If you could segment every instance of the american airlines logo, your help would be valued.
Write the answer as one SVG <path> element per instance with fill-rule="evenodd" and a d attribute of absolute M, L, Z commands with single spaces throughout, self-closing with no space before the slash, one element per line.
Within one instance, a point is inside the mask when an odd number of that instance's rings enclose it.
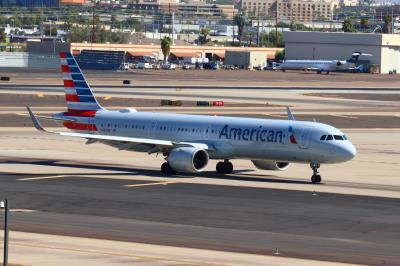
<path fill-rule="evenodd" d="M 257 128 L 246 128 L 230 127 L 229 125 L 225 125 L 221 131 L 219 135 L 219 139 L 239 140 L 247 141 L 266 142 L 283 143 L 284 136 L 283 131 L 279 130 L 272 130 L 264 129 L 261 125 Z"/>
<path fill-rule="evenodd" d="M 289 126 L 290 141 L 292 144 L 297 144 L 297 143 L 296 139 L 294 135 L 292 126 Z"/>

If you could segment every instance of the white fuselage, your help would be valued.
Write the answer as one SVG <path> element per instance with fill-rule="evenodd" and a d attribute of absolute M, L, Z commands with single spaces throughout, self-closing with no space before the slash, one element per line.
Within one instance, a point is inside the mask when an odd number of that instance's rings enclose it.
<path fill-rule="evenodd" d="M 96 132 L 91 133 L 104 135 L 156 139 L 178 142 L 203 143 L 211 147 L 209 154 L 211 159 L 233 159 L 237 158 L 250 159 L 260 159 L 291 162 L 305 162 L 336 163 L 349 160 L 354 157 L 356 150 L 349 140 L 338 140 L 320 141 L 321 135 L 344 136 L 342 132 L 335 128 L 321 123 L 301 121 L 261 119 L 233 117 L 173 114 L 146 112 L 138 112 L 128 109 L 118 111 L 99 110 L 92 118 L 82 117 L 78 119 L 83 123 L 95 124 Z M 129 150 L 147 151 L 148 147 L 141 145 L 130 146 Z"/>
<path fill-rule="evenodd" d="M 340 70 L 344 70 L 354 65 L 346 61 L 334 60 L 286 60 L 280 65 L 280 69 L 285 70 L 304 70 L 325 71 L 330 72 Z"/>

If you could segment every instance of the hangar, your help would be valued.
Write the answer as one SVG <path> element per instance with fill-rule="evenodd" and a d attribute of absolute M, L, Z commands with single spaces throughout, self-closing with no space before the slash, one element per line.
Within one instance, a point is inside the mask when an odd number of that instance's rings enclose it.
<path fill-rule="evenodd" d="M 256 67 L 264 67 L 266 66 L 267 58 L 267 53 L 258 51 L 233 51 L 227 50 L 225 53 L 225 65 L 234 66 L 238 66 L 241 68 L 248 68 L 252 69 Z"/>
<path fill-rule="evenodd" d="M 372 56 L 361 56 L 359 60 L 371 65 L 377 65 L 380 73 L 385 74 L 395 71 L 400 74 L 400 35 L 390 34 L 360 33 L 328 32 L 309 32 L 297 31 L 295 32 L 283 32 L 285 44 L 285 59 L 299 59 L 332 60 L 336 59 L 345 60 L 349 59 L 352 53 L 357 52 L 372 54 Z"/>

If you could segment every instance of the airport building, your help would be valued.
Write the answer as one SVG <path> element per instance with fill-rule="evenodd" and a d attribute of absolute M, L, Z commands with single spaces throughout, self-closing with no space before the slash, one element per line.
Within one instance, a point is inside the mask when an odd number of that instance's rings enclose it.
<path fill-rule="evenodd" d="M 252 69 L 256 67 L 262 67 L 262 68 L 266 66 L 267 59 L 267 55 L 265 52 L 259 51 L 229 51 L 229 50 L 225 52 L 225 65 L 234 66 L 236 66 L 242 69 L 252 68 L 250 69 Z"/>
<path fill-rule="evenodd" d="M 333 11 L 339 7 L 339 1 L 335 0 L 243 0 L 240 5 L 247 15 L 260 16 L 277 16 L 280 21 L 300 21 L 304 22 L 311 21 L 314 19 L 319 19 L 332 20 L 333 15 Z"/>
<path fill-rule="evenodd" d="M 352 53 L 357 52 L 361 52 L 366 54 L 370 54 L 373 56 L 361 56 L 359 61 L 368 66 L 373 65 L 378 68 L 380 73 L 385 74 L 395 70 L 398 73 L 400 73 L 400 35 L 388 34 L 358 33 L 328 32 L 299 32 L 283 32 L 285 44 L 285 59 L 336 60 L 334 59 L 346 60 L 350 58 Z"/>

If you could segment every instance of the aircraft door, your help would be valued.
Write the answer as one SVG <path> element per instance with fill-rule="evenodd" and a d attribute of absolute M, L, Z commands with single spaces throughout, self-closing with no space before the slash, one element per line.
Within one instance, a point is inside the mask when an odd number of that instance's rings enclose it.
<path fill-rule="evenodd" d="M 89 117 L 88 122 L 89 126 L 88 128 L 88 132 L 92 134 L 96 133 L 96 129 L 95 120 L 93 117 Z"/>
<path fill-rule="evenodd" d="M 207 140 L 209 140 L 211 136 L 211 124 L 210 124 L 206 126 L 204 133 L 204 138 Z"/>
<path fill-rule="evenodd" d="M 150 126 L 149 130 L 148 134 L 149 133 L 150 138 L 155 138 L 156 136 L 156 130 L 157 122 L 155 121 L 153 121 Z"/>
<path fill-rule="evenodd" d="M 310 127 L 307 127 L 303 129 L 301 133 L 299 147 L 303 149 L 307 149 L 309 148 L 309 144 L 311 129 Z"/>

